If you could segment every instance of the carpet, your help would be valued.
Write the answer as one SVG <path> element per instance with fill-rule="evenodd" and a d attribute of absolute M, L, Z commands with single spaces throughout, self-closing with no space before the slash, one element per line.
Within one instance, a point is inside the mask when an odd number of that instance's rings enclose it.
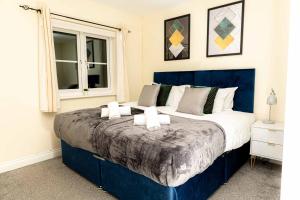
<path fill-rule="evenodd" d="M 62 163 L 61 158 L 53 159 L 12 171 L 0 174 L 0 199 L 3 200 L 86 200 L 116 200 L 111 195 L 98 188 L 79 175 L 68 168 Z M 228 183 L 219 188 L 210 198 L 210 200 L 273 200 L 280 199 L 281 166 L 267 162 L 263 162 L 258 160 L 254 168 L 250 168 L 249 163 L 247 163 L 230 179 Z"/>

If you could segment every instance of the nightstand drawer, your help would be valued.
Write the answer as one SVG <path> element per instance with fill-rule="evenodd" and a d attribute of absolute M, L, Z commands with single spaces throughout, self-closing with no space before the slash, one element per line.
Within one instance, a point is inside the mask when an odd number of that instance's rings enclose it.
<path fill-rule="evenodd" d="M 283 131 L 277 130 L 268 129 L 258 128 L 253 127 L 252 130 L 252 140 L 260 141 L 268 143 L 271 143 L 283 145 Z"/>
<path fill-rule="evenodd" d="M 251 155 L 254 155 L 268 158 L 280 161 L 282 161 L 282 151 L 283 149 L 281 145 L 269 143 L 262 142 L 256 141 L 251 141 Z"/>

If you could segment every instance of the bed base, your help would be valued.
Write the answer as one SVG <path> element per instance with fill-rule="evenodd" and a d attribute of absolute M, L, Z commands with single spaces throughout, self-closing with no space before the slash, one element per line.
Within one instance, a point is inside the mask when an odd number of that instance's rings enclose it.
<path fill-rule="evenodd" d="M 193 177 L 182 185 L 175 187 L 168 187 L 161 185 L 142 175 L 136 173 L 122 166 L 103 159 L 92 153 L 78 148 L 74 148 L 62 140 L 61 142 L 63 163 L 93 183 L 97 186 L 102 188 L 120 200 L 201 200 L 205 200 L 219 188 L 222 184 L 226 183 L 231 176 L 249 159 L 249 152 L 250 146 L 249 142 L 237 149 L 225 153 L 218 157 L 210 167 L 200 174 Z"/>

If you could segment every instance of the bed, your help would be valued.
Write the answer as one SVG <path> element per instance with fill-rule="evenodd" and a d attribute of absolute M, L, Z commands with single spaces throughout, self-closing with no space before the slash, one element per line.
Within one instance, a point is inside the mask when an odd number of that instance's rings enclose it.
<path fill-rule="evenodd" d="M 172 200 L 187 199 L 191 200 L 196 199 L 206 199 L 232 176 L 249 158 L 249 129 L 241 127 L 235 129 L 237 135 L 245 135 L 235 140 L 227 140 L 224 153 L 217 157 L 211 165 L 204 171 L 190 178 L 182 184 L 171 186 L 160 184 L 149 178 L 133 171 L 123 166 L 110 161 L 101 157 L 89 147 L 78 148 L 77 145 L 69 144 L 63 138 L 61 141 L 63 162 L 69 167 L 99 187 L 110 193 L 119 199 L 145 199 Z M 222 113 L 226 116 L 231 116 L 232 121 L 223 122 L 219 120 L 225 117 L 219 116 L 204 116 L 203 120 L 208 120 L 223 124 L 225 131 L 232 133 L 229 124 L 234 123 L 243 124 L 236 120 L 248 114 L 253 112 L 255 73 L 255 69 L 242 69 L 240 70 L 218 70 L 198 71 L 176 72 L 158 72 L 154 73 L 154 81 L 158 83 L 177 85 L 189 84 L 192 85 L 222 87 L 234 87 L 238 86 L 239 88 L 236 92 L 234 100 L 234 110 L 229 113 Z M 159 108 L 159 112 L 176 115 L 175 111 L 169 108 Z M 245 117 L 244 123 L 250 128 L 251 118 Z M 248 132 L 248 136 L 242 133 L 242 131 Z M 182 118 L 187 116 L 178 116 Z"/>

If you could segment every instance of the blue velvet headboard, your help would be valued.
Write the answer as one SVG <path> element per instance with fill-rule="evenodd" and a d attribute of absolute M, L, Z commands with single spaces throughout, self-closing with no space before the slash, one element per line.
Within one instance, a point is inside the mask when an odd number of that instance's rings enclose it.
<path fill-rule="evenodd" d="M 235 94 L 234 101 L 234 106 L 233 110 L 238 111 L 248 112 L 252 113 L 254 106 L 254 99 L 255 77 L 255 69 L 235 69 L 231 70 L 214 70 L 192 71 L 168 72 L 154 72 L 154 82 L 163 84 L 176 85 L 182 85 L 186 84 L 198 86 L 204 86 L 224 88 L 229 87 L 239 87 Z"/>

